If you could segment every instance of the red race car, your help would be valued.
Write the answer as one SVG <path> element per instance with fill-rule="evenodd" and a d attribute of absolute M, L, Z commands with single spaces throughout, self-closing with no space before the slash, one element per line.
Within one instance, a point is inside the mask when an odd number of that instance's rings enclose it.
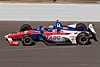
<path fill-rule="evenodd" d="M 92 43 L 90 41 L 90 39 L 95 39 L 93 40 L 97 41 L 96 34 L 95 30 L 94 29 L 92 24 L 89 24 L 88 28 L 82 23 L 74 24 L 65 26 L 63 25 L 58 21 L 57 21 L 55 25 L 46 26 L 42 27 L 44 26 L 37 27 L 39 28 L 32 29 L 30 25 L 26 24 L 22 25 L 19 32 L 7 34 L 5 37 L 10 44 L 11 45 L 18 45 L 18 41 L 22 41 L 22 42 L 24 46 L 28 46 L 35 45 L 36 42 L 41 41 L 45 43 L 47 45 L 51 45 L 66 44 L 79 44 L 84 45 Z"/>

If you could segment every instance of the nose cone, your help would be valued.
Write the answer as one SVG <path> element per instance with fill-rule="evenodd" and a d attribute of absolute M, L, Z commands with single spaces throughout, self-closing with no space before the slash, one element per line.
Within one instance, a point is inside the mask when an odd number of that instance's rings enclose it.
<path fill-rule="evenodd" d="M 6 35 L 5 38 L 8 38 L 8 35 Z"/>

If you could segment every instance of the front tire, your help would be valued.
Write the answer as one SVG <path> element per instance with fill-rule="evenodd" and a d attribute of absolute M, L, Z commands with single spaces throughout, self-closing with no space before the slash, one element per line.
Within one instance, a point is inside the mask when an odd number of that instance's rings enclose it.
<path fill-rule="evenodd" d="M 30 35 L 24 35 L 22 38 L 23 47 L 24 46 L 30 46 L 35 45 L 35 43 Z"/>
<path fill-rule="evenodd" d="M 28 30 L 32 30 L 32 27 L 28 24 L 23 24 L 20 28 L 20 32 Z"/>
<path fill-rule="evenodd" d="M 77 43 L 80 45 L 88 45 L 90 41 L 89 35 L 86 33 L 80 33 L 76 38 Z"/>

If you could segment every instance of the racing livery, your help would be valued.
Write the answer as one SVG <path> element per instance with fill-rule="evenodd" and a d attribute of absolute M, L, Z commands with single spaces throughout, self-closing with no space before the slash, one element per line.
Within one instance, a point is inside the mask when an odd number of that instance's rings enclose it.
<path fill-rule="evenodd" d="M 89 40 L 94 39 L 96 41 L 97 41 L 95 29 L 93 28 L 93 24 L 89 24 L 89 26 L 87 27 L 82 23 L 77 23 L 69 25 L 65 26 L 67 25 L 63 25 L 57 20 L 55 24 L 56 25 L 45 26 L 41 26 L 37 28 L 32 29 L 32 27 L 30 25 L 26 24 L 22 25 L 19 32 L 14 33 L 10 33 L 5 36 L 6 40 L 11 44 L 9 45 L 17 45 L 15 46 L 19 45 L 19 41 L 21 41 L 22 42 L 24 46 L 29 46 L 37 44 L 35 43 L 39 41 L 40 41 L 46 44 L 47 45 L 55 45 L 70 44 L 75 44 L 86 45 L 91 43 L 91 41 Z"/>

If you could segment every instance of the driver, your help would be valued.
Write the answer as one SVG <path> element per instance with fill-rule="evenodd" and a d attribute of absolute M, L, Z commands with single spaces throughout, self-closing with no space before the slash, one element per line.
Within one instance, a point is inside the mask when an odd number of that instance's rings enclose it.
<path fill-rule="evenodd" d="M 51 30 L 55 27 L 52 25 L 49 26 L 49 31 L 53 31 Z"/>

